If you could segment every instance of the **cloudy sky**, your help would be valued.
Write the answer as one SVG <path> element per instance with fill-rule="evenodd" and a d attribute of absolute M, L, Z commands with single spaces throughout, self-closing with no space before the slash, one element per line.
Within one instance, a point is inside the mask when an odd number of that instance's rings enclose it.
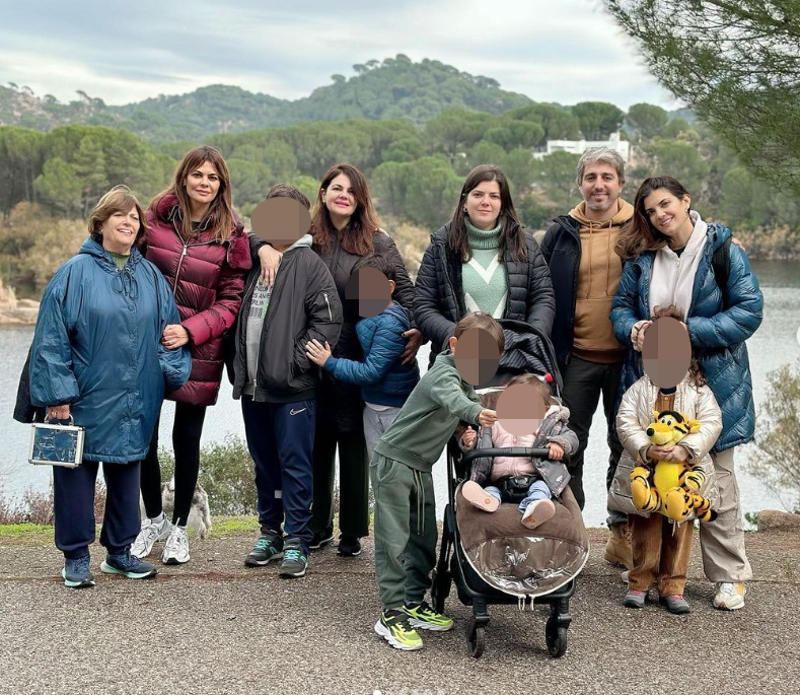
<path fill-rule="evenodd" d="M 139 0 L 132 2 L 85 0 L 69 4 L 59 0 L 0 0 L 0 84 L 29 85 L 38 96 L 50 93 L 62 101 L 72 100 L 79 89 L 110 104 L 123 104 L 162 94 L 181 94 L 209 84 L 226 83 L 292 100 L 307 95 L 316 87 L 330 83 L 331 74 L 353 75 L 352 65 L 404 53 L 413 60 L 436 59 L 470 73 L 495 78 L 504 89 L 522 93 L 535 100 L 571 104 L 586 100 L 610 101 L 623 108 L 643 100 L 670 108 L 680 106 L 648 73 L 631 40 L 622 33 L 598 0 L 405 0 L 384 4 L 373 0 L 305 1 L 201 0 L 178 2 Z"/>

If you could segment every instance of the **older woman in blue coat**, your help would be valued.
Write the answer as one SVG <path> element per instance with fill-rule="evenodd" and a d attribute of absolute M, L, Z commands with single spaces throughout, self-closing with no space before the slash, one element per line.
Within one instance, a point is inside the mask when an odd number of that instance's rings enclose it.
<path fill-rule="evenodd" d="M 683 312 L 693 348 L 705 377 L 723 412 L 723 430 L 712 452 L 719 489 L 718 520 L 700 527 L 700 538 L 706 576 L 718 585 L 713 603 L 716 608 L 735 610 L 744 606 L 745 582 L 753 577 L 746 554 L 739 491 L 734 469 L 734 448 L 754 439 L 755 419 L 750 368 L 745 340 L 752 336 L 763 319 L 763 296 L 743 249 L 730 242 L 731 230 L 717 223 L 707 224 L 691 207 L 691 197 L 684 187 L 671 176 L 645 179 L 636 195 L 634 216 L 628 228 L 619 235 L 616 252 L 626 261 L 619 286 L 612 305 L 611 318 L 617 340 L 629 348 L 622 377 L 624 391 L 642 375 L 641 346 L 655 306 L 673 304 Z"/>
<path fill-rule="evenodd" d="M 32 405 L 46 408 L 49 419 L 73 420 L 85 429 L 83 464 L 74 469 L 54 466 L 55 542 L 66 558 L 62 575 L 67 586 L 75 588 L 95 585 L 90 569 L 89 546 L 95 539 L 94 494 L 99 462 L 103 462 L 107 499 L 100 540 L 108 552 L 101 571 L 138 579 L 156 575 L 155 567 L 130 555 L 130 546 L 139 531 L 139 487 L 140 463 L 146 454 L 165 390 L 175 390 L 188 379 L 192 363 L 187 349 L 169 350 L 160 342 L 165 326 L 181 322 L 171 292 L 162 274 L 139 254 L 134 242 L 146 231 L 143 211 L 135 198 L 125 186 L 115 187 L 100 200 L 88 219 L 89 236 L 77 255 L 61 266 L 45 289 L 35 330 L 29 373 Z"/>

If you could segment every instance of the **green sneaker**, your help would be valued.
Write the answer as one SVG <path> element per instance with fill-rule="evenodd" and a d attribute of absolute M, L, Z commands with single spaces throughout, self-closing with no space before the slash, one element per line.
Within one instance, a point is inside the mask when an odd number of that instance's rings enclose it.
<path fill-rule="evenodd" d="M 410 625 L 414 627 L 434 631 L 447 631 L 453 628 L 454 623 L 452 619 L 442 614 L 436 612 L 424 601 L 420 603 L 404 604 L 403 610 L 409 618 Z"/>
<path fill-rule="evenodd" d="M 383 610 L 380 620 L 374 626 L 375 632 L 386 640 L 394 648 L 406 651 L 420 650 L 423 646 L 422 638 L 409 624 L 408 616 L 404 610 Z"/>

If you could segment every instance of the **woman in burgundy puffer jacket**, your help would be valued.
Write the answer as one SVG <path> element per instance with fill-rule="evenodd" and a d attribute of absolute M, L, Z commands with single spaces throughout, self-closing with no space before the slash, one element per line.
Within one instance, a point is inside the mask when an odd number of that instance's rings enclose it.
<path fill-rule="evenodd" d="M 222 335 L 232 327 L 240 308 L 246 272 L 251 266 L 248 238 L 232 208 L 229 172 L 221 154 L 213 147 L 203 146 L 187 152 L 178 168 L 172 186 L 152 200 L 147 212 L 149 231 L 142 244 L 144 256 L 159 268 L 172 288 L 182 323 L 166 327 L 161 341 L 170 349 L 189 343 L 192 359 L 192 369 L 189 381 L 179 389 L 166 395 L 167 399 L 176 401 L 173 441 L 175 460 L 175 502 L 172 523 L 162 514 L 161 479 L 158 458 L 158 430 L 156 426 L 147 457 L 142 463 L 141 484 L 146 513 L 140 533 L 131 549 L 131 553 L 141 558 L 149 555 L 156 541 L 167 540 L 161 558 L 165 564 L 186 563 L 190 556 L 185 529 L 199 474 L 200 442 L 206 407 L 216 402 L 223 369 Z"/>

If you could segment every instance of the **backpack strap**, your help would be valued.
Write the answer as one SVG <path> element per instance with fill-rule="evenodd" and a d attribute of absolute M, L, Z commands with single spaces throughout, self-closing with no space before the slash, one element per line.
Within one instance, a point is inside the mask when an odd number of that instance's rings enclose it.
<path fill-rule="evenodd" d="M 716 282 L 721 292 L 722 296 L 723 310 L 727 308 L 728 304 L 727 299 L 727 283 L 730 272 L 730 253 L 731 237 L 728 237 L 723 244 L 715 250 L 712 259 L 712 266 Z"/>

